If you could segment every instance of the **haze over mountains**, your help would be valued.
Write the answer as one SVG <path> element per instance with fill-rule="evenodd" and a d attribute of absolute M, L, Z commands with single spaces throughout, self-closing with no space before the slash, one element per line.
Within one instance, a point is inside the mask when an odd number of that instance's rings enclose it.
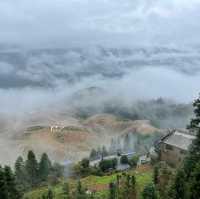
<path fill-rule="evenodd" d="M 132 104 L 139 100 L 146 101 L 161 97 L 179 103 L 190 103 L 198 94 L 198 89 L 195 85 L 199 85 L 200 81 L 200 69 L 199 65 L 200 61 L 199 48 L 195 47 L 191 48 L 181 49 L 169 47 L 152 47 L 118 48 L 93 47 L 83 48 L 76 48 L 33 49 L 27 50 L 17 47 L 1 46 L 0 55 L 0 99 L 2 107 L 0 113 L 20 118 L 23 116 L 27 119 L 27 115 L 37 115 L 38 111 L 41 114 L 62 112 L 70 109 L 71 105 L 82 107 L 89 105 L 101 109 L 106 102 L 120 103 L 126 107 L 132 106 Z M 84 97 L 80 97 L 81 91 Z"/>
<path fill-rule="evenodd" d="M 14 49 L 0 49 L 0 86 L 2 90 L 11 89 L 38 88 L 53 89 L 62 87 L 66 85 L 70 87 L 73 85 L 83 84 L 82 88 L 93 86 L 106 86 L 108 90 L 114 84 L 118 87 L 123 87 L 125 83 L 128 90 L 129 87 L 135 88 L 135 83 L 143 89 L 145 89 L 145 83 L 149 86 L 148 82 L 150 78 L 154 87 L 160 80 L 160 88 L 158 85 L 154 90 L 158 93 L 152 93 L 151 97 L 168 96 L 162 90 L 166 92 L 170 89 L 174 90 L 180 89 L 180 95 L 178 99 L 183 101 L 191 99 L 197 90 L 193 90 L 192 85 L 200 83 L 198 82 L 200 69 L 199 65 L 200 61 L 200 49 L 196 47 L 183 49 L 164 47 L 148 47 L 126 48 L 115 48 L 89 47 L 91 48 L 63 49 L 36 49 L 32 50 Z M 183 96 L 181 89 L 182 85 L 190 87 L 191 97 Z M 175 88 L 171 88 L 170 81 L 176 81 L 176 85 Z M 116 85 L 120 78 L 120 85 Z M 136 88 L 134 92 L 138 92 Z M 107 81 L 109 85 L 106 85 Z M 168 89 L 163 89 L 164 87 Z"/>
<path fill-rule="evenodd" d="M 103 117 L 107 114 L 120 120 L 141 121 L 136 123 L 142 126 L 146 122 L 156 128 L 160 129 L 173 128 L 184 128 L 192 116 L 192 100 L 198 96 L 200 81 L 200 26 L 198 22 L 200 4 L 198 0 L 171 0 L 167 1 L 151 0 L 132 1 L 98 0 L 58 0 L 54 1 L 44 0 L 20 0 L 16 2 L 12 0 L 1 0 L 0 5 L 1 18 L 0 23 L 0 61 L 0 134 L 1 138 L 0 147 L 12 157 L 16 154 L 9 151 L 12 147 L 14 152 L 26 150 L 15 141 L 24 136 L 28 128 L 40 126 L 44 129 L 49 129 L 53 125 L 63 126 L 67 128 L 73 124 L 77 129 L 89 118 L 101 117 L 108 123 L 108 117 Z M 109 136 L 109 131 L 106 126 L 103 132 Z M 46 135 L 50 132 L 41 132 Z"/>

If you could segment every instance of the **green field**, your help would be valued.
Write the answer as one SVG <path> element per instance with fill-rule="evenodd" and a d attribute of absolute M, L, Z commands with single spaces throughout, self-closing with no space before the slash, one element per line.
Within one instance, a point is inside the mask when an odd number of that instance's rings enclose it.
<path fill-rule="evenodd" d="M 81 179 L 82 185 L 90 190 L 97 190 L 95 197 L 95 198 L 102 199 L 106 198 L 108 193 L 108 187 L 109 183 L 115 180 L 117 174 L 112 174 L 112 175 L 100 177 L 96 176 L 91 176 Z M 150 168 L 143 170 L 131 170 L 127 173 L 134 174 L 135 174 L 136 179 L 137 183 L 137 189 L 139 194 L 139 196 L 142 191 L 145 185 L 151 182 L 152 182 L 152 170 L 153 169 Z M 33 199 L 40 199 L 43 193 L 47 192 L 48 188 L 49 187 L 42 187 L 37 189 L 26 194 L 24 198 Z M 62 194 L 62 187 L 63 183 L 58 184 L 58 185 L 51 187 L 54 193 L 55 199 L 63 199 Z M 74 190 L 74 189 L 76 185 L 76 181 L 72 179 L 68 181 L 70 185 L 70 189 Z"/>

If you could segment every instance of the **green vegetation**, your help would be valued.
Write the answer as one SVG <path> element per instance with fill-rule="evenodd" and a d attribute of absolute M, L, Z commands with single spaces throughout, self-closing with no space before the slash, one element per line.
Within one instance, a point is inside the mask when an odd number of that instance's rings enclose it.
<path fill-rule="evenodd" d="M 121 164 L 129 164 L 129 161 L 127 156 L 126 155 L 122 155 L 124 156 L 121 156 L 120 161 Z"/>
<path fill-rule="evenodd" d="M 107 160 L 106 159 L 101 161 L 99 164 L 99 167 L 102 172 L 107 172 L 107 171 L 116 169 L 117 163 L 117 159 L 116 158 Z"/>
<path fill-rule="evenodd" d="M 158 194 L 157 194 L 155 186 L 151 183 L 151 184 L 146 185 L 142 194 L 143 198 L 144 199 L 158 199 Z"/>
<path fill-rule="evenodd" d="M 0 167 L 0 198 L 5 199 L 20 199 L 22 196 L 22 194 L 19 188 L 16 183 L 14 174 L 9 166 L 5 166 L 4 168 Z"/>
<path fill-rule="evenodd" d="M 197 137 L 194 141 L 186 158 L 182 166 L 176 170 L 171 168 L 165 163 L 161 162 L 155 165 L 154 170 L 149 166 L 142 166 L 135 168 L 139 157 L 135 156 L 130 160 L 125 156 L 121 157 L 120 162 L 123 164 L 130 164 L 133 168 L 126 172 L 118 172 L 115 170 L 117 165 L 117 159 L 103 159 L 108 153 L 105 147 L 91 152 L 90 159 L 94 159 L 99 155 L 102 159 L 98 166 L 90 167 L 90 160 L 86 158 L 79 162 L 74 168 L 74 178 L 69 178 L 68 181 L 63 180 L 63 167 L 58 164 L 52 164 L 46 153 L 43 153 L 39 161 L 38 161 L 33 151 L 29 151 L 25 162 L 22 157 L 18 157 L 15 164 L 15 168 L 14 173 L 10 167 L 6 166 L 4 168 L 0 167 L 0 198 L 5 199 L 90 199 L 173 199 L 200 199 L 200 134 L 200 98 L 194 102 L 195 113 L 196 117 L 191 122 L 189 127 L 192 132 L 196 133 Z M 150 137 L 145 137 L 146 141 Z"/>
<path fill-rule="evenodd" d="M 109 153 L 104 145 L 101 149 L 100 147 L 96 150 L 97 149 L 92 149 L 90 153 L 89 159 L 92 160 L 94 160 L 105 157 L 109 155 Z"/>
<path fill-rule="evenodd" d="M 182 165 L 178 169 L 174 170 L 165 164 L 161 163 L 155 167 L 154 172 L 154 184 L 156 185 L 156 189 L 159 193 L 161 199 L 200 199 L 200 185 L 199 181 L 200 177 L 200 96 L 194 103 L 194 108 L 195 118 L 192 119 L 190 124 L 188 127 L 191 133 L 196 134 L 196 138 L 193 142 L 187 155 Z"/>
<path fill-rule="evenodd" d="M 51 162 L 48 157 L 46 153 L 42 154 L 40 161 L 38 162 L 35 155 L 33 151 L 29 151 L 27 156 L 27 160 L 25 162 L 22 157 L 18 157 L 15 163 L 14 172 L 12 170 L 9 166 L 5 166 L 4 168 L 0 166 L 0 198 L 5 199 L 20 199 L 23 197 L 24 193 L 28 191 L 36 188 L 40 186 L 49 184 L 52 182 L 50 179 L 54 178 L 54 183 L 56 180 L 56 184 L 63 175 L 63 167 L 62 167 L 58 164 L 56 164 L 52 165 Z M 53 198 L 53 192 L 50 189 L 46 195 L 40 196 L 44 199 L 49 199 Z"/>
<path fill-rule="evenodd" d="M 94 199 L 107 199 L 109 196 L 109 184 L 117 181 L 118 176 L 122 176 L 125 174 L 121 173 L 114 173 L 114 174 L 103 176 L 90 176 L 83 178 L 80 179 L 81 185 L 82 185 L 82 189 L 87 189 L 92 191 L 96 190 L 94 196 L 93 194 Z M 148 168 L 143 171 L 138 170 L 134 170 L 134 169 L 127 172 L 127 174 L 131 176 L 135 175 L 136 186 L 138 198 L 140 198 L 143 190 L 146 185 L 152 182 L 152 179 L 153 173 L 151 168 Z M 77 181 L 74 179 L 70 179 L 66 182 L 62 182 L 56 185 L 57 186 L 52 186 L 51 188 L 54 194 L 54 199 L 63 199 L 64 192 L 66 192 L 65 189 L 63 191 L 63 186 L 64 188 L 67 182 L 67 193 L 68 193 L 70 189 L 70 193 L 74 196 L 77 188 Z M 25 198 L 31 199 L 35 199 L 39 198 L 48 191 L 48 187 L 44 186 L 36 189 L 25 194 Z"/>

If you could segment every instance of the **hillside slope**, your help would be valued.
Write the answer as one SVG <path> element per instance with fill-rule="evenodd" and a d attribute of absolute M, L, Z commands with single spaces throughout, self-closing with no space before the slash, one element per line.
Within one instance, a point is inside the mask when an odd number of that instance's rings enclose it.
<path fill-rule="evenodd" d="M 162 131 L 156 128 L 149 123 L 151 122 L 144 120 L 135 121 L 129 120 L 123 120 L 113 115 L 109 114 L 99 114 L 91 117 L 85 120 L 80 120 L 77 124 L 62 126 L 33 126 L 28 128 L 20 138 L 18 138 L 21 145 L 21 148 L 25 154 L 28 150 L 33 149 L 37 153 L 46 152 L 57 161 L 63 161 L 67 160 L 76 161 L 83 157 L 87 157 L 92 148 L 96 148 L 101 147 L 104 145 L 109 148 L 112 139 L 116 139 L 119 137 L 123 137 L 127 134 L 133 133 L 137 135 L 141 135 L 146 134 L 150 136 L 157 132 L 157 133 Z"/>

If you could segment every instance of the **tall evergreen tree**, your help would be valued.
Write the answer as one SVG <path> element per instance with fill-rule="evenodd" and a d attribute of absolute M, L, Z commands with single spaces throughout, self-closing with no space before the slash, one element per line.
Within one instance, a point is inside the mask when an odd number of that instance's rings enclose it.
<path fill-rule="evenodd" d="M 22 157 L 20 156 L 19 156 L 16 161 L 15 164 L 15 172 L 16 180 L 18 187 L 24 191 L 28 187 L 27 182 L 27 177 L 25 168 L 25 164 Z"/>
<path fill-rule="evenodd" d="M 200 97 L 196 100 L 195 100 L 193 104 L 194 108 L 195 117 L 192 119 L 190 124 L 188 127 L 190 131 L 196 134 L 196 138 L 193 142 L 190 148 L 189 153 L 185 159 L 184 161 L 183 170 L 178 172 L 175 179 L 174 187 L 174 193 L 172 195 L 179 199 L 185 198 L 190 199 L 198 199 L 200 195 L 199 181 L 200 179 L 200 168 L 199 164 L 200 160 Z M 185 188 L 187 188 L 187 192 L 185 192 Z"/>
<path fill-rule="evenodd" d="M 94 149 L 92 149 L 90 155 L 90 160 L 93 160 L 98 159 L 98 152 Z"/>
<path fill-rule="evenodd" d="M 190 188 L 189 197 L 191 199 L 199 199 L 200 197 L 200 163 L 199 161 L 195 168 L 191 176 L 190 185 L 189 183 Z"/>
<path fill-rule="evenodd" d="M 8 199 L 20 199 L 21 197 L 21 195 L 17 189 L 15 178 L 13 173 L 10 167 L 9 166 L 5 166 L 4 171 L 5 180 L 6 184 L 7 193 Z"/>
<path fill-rule="evenodd" d="M 108 156 L 108 152 L 105 146 L 103 146 L 102 149 L 102 157 L 104 157 Z"/>
<path fill-rule="evenodd" d="M 186 198 L 186 190 L 185 179 L 185 175 L 183 170 L 181 168 L 177 173 L 176 177 L 175 178 L 174 188 L 175 190 L 173 198 L 176 199 L 182 199 Z"/>
<path fill-rule="evenodd" d="M 38 183 L 38 164 L 34 153 L 32 152 L 34 151 L 29 151 L 28 154 L 26 164 L 26 169 L 28 180 L 29 183 L 31 187 L 33 187 L 37 185 Z"/>
<path fill-rule="evenodd" d="M 4 170 L 3 169 L 0 165 L 0 198 L 2 198 L 3 199 L 3 198 L 7 199 L 8 197 L 7 193 L 8 194 L 5 178 L 4 174 Z"/>
<path fill-rule="evenodd" d="M 85 191 L 82 186 L 81 181 L 78 181 L 77 187 L 76 190 L 76 197 L 74 198 L 79 199 L 86 199 L 87 197 L 86 193 L 85 192 Z"/>
<path fill-rule="evenodd" d="M 47 154 L 45 153 L 43 153 L 41 157 L 41 159 L 39 163 L 39 172 L 38 170 L 40 180 L 43 181 L 47 181 L 48 176 L 50 172 L 51 166 L 51 161 L 49 159 Z"/>
<path fill-rule="evenodd" d="M 188 179 L 191 175 L 191 174 L 196 166 L 196 162 L 197 164 L 200 160 L 200 97 L 196 100 L 195 100 L 193 104 L 194 108 L 195 118 L 192 119 L 190 124 L 188 127 L 188 129 L 192 132 L 196 134 L 196 138 L 193 142 L 189 152 L 189 154 L 186 158 L 184 162 L 184 170 L 186 174 L 186 178 Z"/>

